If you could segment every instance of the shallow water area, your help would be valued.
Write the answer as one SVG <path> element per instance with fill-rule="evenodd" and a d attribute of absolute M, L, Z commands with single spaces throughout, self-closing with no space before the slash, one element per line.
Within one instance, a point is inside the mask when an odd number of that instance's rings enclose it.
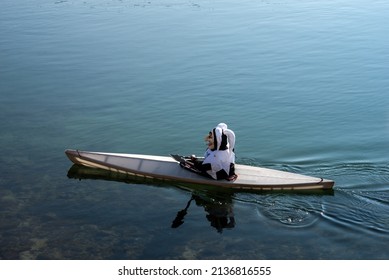
<path fill-rule="evenodd" d="M 141 0 L 79 1 L 5 1 L 0 4 L 0 141 L 2 148 L 0 186 L 0 259 L 389 259 L 389 107 L 388 88 L 389 58 L 387 29 L 389 6 L 385 1 L 336 1 L 202 1 L 145 1 Z M 73 166 L 63 153 L 66 148 L 94 151 L 167 155 L 172 153 L 202 155 L 204 149 L 203 136 L 219 122 L 225 122 L 237 135 L 237 162 L 331 179 L 336 182 L 333 192 L 297 193 L 289 192 L 231 193 L 193 186 L 189 189 L 179 185 L 103 174 L 80 178 L 67 176 Z"/>

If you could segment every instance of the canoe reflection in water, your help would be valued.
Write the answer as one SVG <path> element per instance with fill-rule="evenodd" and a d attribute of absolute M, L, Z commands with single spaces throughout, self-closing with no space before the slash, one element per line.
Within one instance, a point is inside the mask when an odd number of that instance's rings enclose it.
<path fill-rule="evenodd" d="M 171 225 L 172 228 L 177 228 L 183 224 L 185 216 L 188 214 L 188 210 L 193 203 L 204 208 L 206 214 L 206 218 L 215 229 L 220 233 L 222 233 L 224 229 L 232 229 L 235 225 L 235 220 L 233 210 L 233 202 L 232 200 L 233 192 L 223 191 L 222 193 L 216 190 L 212 186 L 208 188 L 203 186 L 191 185 L 181 183 L 173 186 L 184 189 L 192 193 L 192 195 L 185 208 L 179 211 L 176 216 Z M 88 179 L 114 181 L 132 184 L 140 184 L 167 185 L 163 181 L 149 178 L 142 178 L 137 176 L 116 172 L 88 167 L 75 164 L 69 169 L 67 175 L 69 178 L 80 179 Z M 169 186 L 171 186 L 173 182 L 169 182 Z"/>

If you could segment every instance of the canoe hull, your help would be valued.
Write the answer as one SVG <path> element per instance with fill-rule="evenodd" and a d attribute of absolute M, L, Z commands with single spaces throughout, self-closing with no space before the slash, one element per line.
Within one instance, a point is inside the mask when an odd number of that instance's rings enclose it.
<path fill-rule="evenodd" d="M 213 180 L 188 171 L 181 167 L 175 160 L 170 157 L 133 154 L 105 153 L 74 150 L 65 150 L 67 156 L 73 163 L 85 166 L 117 172 L 125 173 L 125 174 L 168 181 L 217 186 L 222 188 L 248 190 L 304 190 L 327 189 L 332 189 L 334 182 L 329 180 L 276 170 L 266 168 L 243 165 L 236 164 L 236 172 L 239 176 L 237 180 L 233 182 L 222 180 Z"/>

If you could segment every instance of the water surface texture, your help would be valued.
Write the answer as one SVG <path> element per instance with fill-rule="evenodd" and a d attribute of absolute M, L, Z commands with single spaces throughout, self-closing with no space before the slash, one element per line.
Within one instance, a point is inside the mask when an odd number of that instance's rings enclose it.
<path fill-rule="evenodd" d="M 389 59 L 389 5 L 387 1 L 255 0 L 162 0 L 158 1 L 128 0 L 27 0 L 23 1 L 3 0 L 0 4 L 0 164 L 0 259 L 389 259 Z M 202 155 L 204 148 L 203 136 L 219 122 L 226 122 L 237 134 L 237 162 L 289 171 L 336 180 L 332 193 L 222 193 L 216 190 L 192 188 L 152 181 L 143 181 L 73 167 L 63 152 L 68 148 L 96 151 L 167 155 L 171 153 Z"/>

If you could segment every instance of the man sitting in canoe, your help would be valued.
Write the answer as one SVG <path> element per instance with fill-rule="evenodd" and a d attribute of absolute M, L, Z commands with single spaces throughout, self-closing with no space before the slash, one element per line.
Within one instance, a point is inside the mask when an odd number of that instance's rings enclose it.
<path fill-rule="evenodd" d="M 205 138 L 208 146 L 204 156 L 204 160 L 202 162 L 196 161 L 194 158 L 195 167 L 212 178 L 218 180 L 225 179 L 233 181 L 238 177 L 235 173 L 235 155 L 234 151 L 235 143 L 235 134 L 232 130 L 228 129 L 226 123 L 220 123 L 212 130 L 209 133 Z"/>

